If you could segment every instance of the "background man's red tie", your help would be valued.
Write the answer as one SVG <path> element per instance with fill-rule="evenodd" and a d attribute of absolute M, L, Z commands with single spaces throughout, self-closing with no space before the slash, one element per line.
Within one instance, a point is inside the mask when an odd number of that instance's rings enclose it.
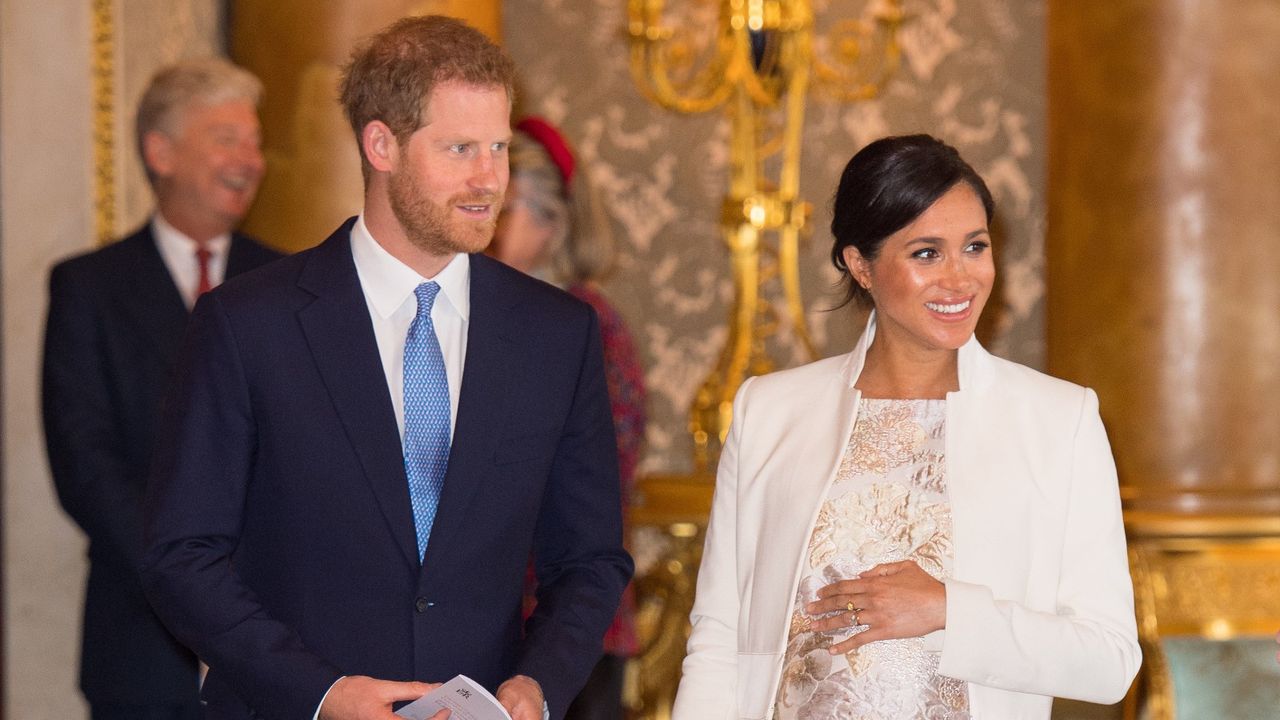
<path fill-rule="evenodd" d="M 211 290 L 212 288 L 209 271 L 209 264 L 212 254 L 208 249 L 201 247 L 196 250 L 196 258 L 198 263 L 199 277 L 196 292 L 197 297 Z"/>

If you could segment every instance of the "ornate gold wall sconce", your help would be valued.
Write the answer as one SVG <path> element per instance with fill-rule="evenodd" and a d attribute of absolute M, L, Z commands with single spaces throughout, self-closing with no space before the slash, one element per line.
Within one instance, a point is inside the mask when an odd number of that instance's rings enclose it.
<path fill-rule="evenodd" d="M 761 300 L 766 286 L 776 280 L 781 286 L 792 331 L 811 357 L 816 357 L 799 288 L 798 252 L 812 207 L 799 196 L 801 145 L 805 103 L 811 83 L 822 95 L 848 102 L 874 97 L 899 62 L 897 31 L 904 19 L 900 0 L 876 0 L 864 7 L 864 19 L 839 21 L 815 41 L 815 23 L 809 0 L 688 0 L 706 10 L 718 7 L 717 23 L 711 32 L 662 24 L 666 0 L 628 0 L 631 69 L 638 86 L 653 102 L 682 113 L 700 113 L 724 107 L 731 117 L 731 176 L 720 223 L 724 240 L 730 251 L 735 291 L 727 341 L 716 366 L 698 390 L 691 411 L 690 428 L 695 444 L 695 470 L 702 474 L 715 464 L 732 415 L 732 399 L 746 376 L 772 371 L 774 364 L 765 351 L 765 339 L 777 333 L 782 323 L 770 303 Z"/>

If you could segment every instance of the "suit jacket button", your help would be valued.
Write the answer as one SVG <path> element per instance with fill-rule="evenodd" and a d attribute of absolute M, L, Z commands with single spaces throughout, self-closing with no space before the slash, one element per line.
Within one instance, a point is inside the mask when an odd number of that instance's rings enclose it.
<path fill-rule="evenodd" d="M 422 613 L 426 611 L 431 605 L 426 598 L 422 597 L 418 597 L 415 602 L 415 608 L 418 613 Z"/>

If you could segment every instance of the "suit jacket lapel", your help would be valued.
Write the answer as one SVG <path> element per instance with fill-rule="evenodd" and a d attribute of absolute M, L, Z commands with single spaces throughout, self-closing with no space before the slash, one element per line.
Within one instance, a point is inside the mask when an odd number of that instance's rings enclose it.
<path fill-rule="evenodd" d="M 351 224 L 350 220 L 313 252 L 301 274 L 298 286 L 316 296 L 315 300 L 297 313 L 317 367 L 390 528 L 407 561 L 418 565 L 415 533 L 399 433 L 368 310 L 352 258 L 349 239 Z"/>
<path fill-rule="evenodd" d="M 428 568 L 435 553 L 448 553 L 449 543 L 463 530 L 467 507 L 485 475 L 486 465 L 492 461 L 495 437 L 505 415 L 506 382 L 514 353 L 506 328 L 509 317 L 508 301 L 490 259 L 474 254 L 470 260 L 471 304 L 463 380 L 448 469 L 424 564 Z"/>
<path fill-rule="evenodd" d="M 160 254 L 148 224 L 134 234 L 121 241 L 122 249 L 127 248 L 130 267 L 122 269 L 122 277 L 129 280 L 120 283 L 119 303 L 135 320 L 149 340 L 157 346 L 166 358 L 176 357 L 184 334 L 189 312 Z"/>
<path fill-rule="evenodd" d="M 251 249 L 250 240 L 245 236 L 236 233 L 232 233 L 228 254 L 225 274 L 225 278 L 228 279 L 254 268 L 258 265 L 252 261 L 247 251 Z"/>

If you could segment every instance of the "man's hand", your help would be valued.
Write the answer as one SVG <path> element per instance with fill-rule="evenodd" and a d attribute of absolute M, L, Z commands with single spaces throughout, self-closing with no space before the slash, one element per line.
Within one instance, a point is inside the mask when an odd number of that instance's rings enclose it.
<path fill-rule="evenodd" d="M 835 582 L 817 590 L 818 600 L 808 604 L 804 610 L 815 619 L 809 627 L 815 631 L 829 631 L 844 628 L 865 628 L 846 640 L 830 647 L 831 654 L 844 654 L 870 642 L 887 639 L 919 637 L 946 626 L 946 586 L 928 574 L 912 560 L 878 565 L 852 579 Z"/>
<path fill-rule="evenodd" d="M 440 685 L 417 682 L 400 682 L 380 680 L 365 676 L 346 676 L 335 682 L 322 703 L 319 713 L 319 720 L 403 720 L 392 711 L 393 702 L 415 700 Z M 445 720 L 450 714 L 448 710 L 442 710 L 429 720 Z"/>
<path fill-rule="evenodd" d="M 544 697 L 540 685 L 530 677 L 522 675 L 516 675 L 503 683 L 498 689 L 497 698 L 514 720 L 542 720 L 543 716 Z"/>

